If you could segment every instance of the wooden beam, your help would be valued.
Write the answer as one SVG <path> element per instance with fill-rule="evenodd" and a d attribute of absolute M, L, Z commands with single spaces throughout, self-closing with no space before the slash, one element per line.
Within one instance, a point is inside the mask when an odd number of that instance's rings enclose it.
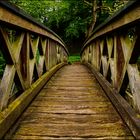
<path fill-rule="evenodd" d="M 136 111 L 137 109 L 139 113 L 140 111 L 140 73 L 138 69 L 137 64 L 130 64 L 132 65 L 129 64 L 127 69 L 128 73 L 130 86 L 132 93 L 133 99 L 134 97 L 134 105 L 136 109 Z"/>
<path fill-rule="evenodd" d="M 15 62 L 17 63 L 19 59 L 21 49 L 24 38 L 24 35 L 26 34 L 22 33 L 16 38 L 18 39 L 14 42 L 13 43 L 11 46 L 12 46 L 12 51 L 15 58 Z"/>
<path fill-rule="evenodd" d="M 15 70 L 14 65 L 6 65 L 6 66 L 3 77 L 0 84 L 0 111 L 4 109 L 8 106 L 9 97 L 11 90 L 12 85 L 14 78 L 15 74 Z"/>

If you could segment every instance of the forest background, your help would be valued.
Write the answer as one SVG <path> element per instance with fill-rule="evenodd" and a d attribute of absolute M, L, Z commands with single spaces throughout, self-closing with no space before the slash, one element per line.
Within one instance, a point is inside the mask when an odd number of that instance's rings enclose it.
<path fill-rule="evenodd" d="M 92 32 L 98 25 L 102 23 L 110 16 L 119 9 L 126 4 L 129 0 L 9 0 L 12 4 L 18 6 L 36 19 L 48 27 L 61 37 L 64 41 L 69 50 L 70 54 L 74 55 L 79 53 L 81 48 L 84 41 Z"/>

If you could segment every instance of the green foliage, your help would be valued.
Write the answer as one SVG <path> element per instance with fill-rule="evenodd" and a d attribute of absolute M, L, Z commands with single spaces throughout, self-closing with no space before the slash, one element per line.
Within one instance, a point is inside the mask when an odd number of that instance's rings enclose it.
<path fill-rule="evenodd" d="M 36 59 L 37 64 L 39 64 L 40 54 L 39 55 L 39 50 L 37 48 Z"/>
<path fill-rule="evenodd" d="M 40 21 L 51 29 L 55 32 L 65 41 L 68 46 L 72 44 L 73 41 L 80 38 L 84 36 L 85 32 L 91 21 L 92 11 L 92 7 L 87 5 L 85 5 L 84 1 L 78 0 L 70 0 L 72 1 L 66 0 L 42 0 L 44 1 L 36 0 L 9 0 L 13 3 L 25 10 L 26 12 L 30 14 L 36 19 Z"/>
<path fill-rule="evenodd" d="M 2 53 L 0 51 L 0 80 L 2 78 L 3 74 L 6 64 L 5 59 L 3 57 Z"/>
<path fill-rule="evenodd" d="M 10 0 L 10 2 L 16 5 L 25 11 L 29 14 L 31 15 L 37 20 L 41 22 L 45 21 L 44 20 L 44 16 L 46 16 L 46 8 L 48 8 L 45 0 L 42 1 L 38 0 L 32 0 L 34 1 L 30 0 Z"/>
<path fill-rule="evenodd" d="M 68 61 L 69 63 L 78 62 L 80 61 L 80 56 L 79 55 L 75 55 L 73 56 L 69 56 Z"/>
<path fill-rule="evenodd" d="M 77 47 L 78 43 L 77 42 L 76 46 L 74 42 L 76 42 L 80 40 L 79 45 L 82 45 L 86 33 L 91 23 L 92 19 L 92 4 L 93 0 L 41 0 L 8 0 L 11 2 L 15 4 L 23 9 L 28 13 L 32 15 L 34 18 L 38 20 L 58 34 L 65 42 L 68 46 Z M 112 14 L 114 10 L 116 10 L 119 5 L 122 5 L 124 0 L 97 0 L 97 5 L 106 7 L 107 8 L 102 8 L 98 13 L 96 26 L 103 22 L 108 16 Z M 90 5 L 85 3 L 85 1 L 86 1 L 91 4 Z"/>

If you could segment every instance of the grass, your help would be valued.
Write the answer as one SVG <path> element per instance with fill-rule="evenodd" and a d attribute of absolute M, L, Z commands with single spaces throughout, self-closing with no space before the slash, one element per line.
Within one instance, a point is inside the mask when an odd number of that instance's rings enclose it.
<path fill-rule="evenodd" d="M 70 63 L 79 62 L 80 60 L 80 56 L 78 55 L 72 55 L 74 56 L 69 56 L 68 61 Z"/>

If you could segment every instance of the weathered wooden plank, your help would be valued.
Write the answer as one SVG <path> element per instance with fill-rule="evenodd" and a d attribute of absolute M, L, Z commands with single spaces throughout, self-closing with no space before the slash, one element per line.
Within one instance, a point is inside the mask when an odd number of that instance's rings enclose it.
<path fill-rule="evenodd" d="M 47 43 L 47 40 L 42 38 L 41 39 L 41 46 L 43 53 L 44 56 L 46 52 Z"/>
<path fill-rule="evenodd" d="M 66 98 L 70 98 L 68 97 L 71 96 L 71 98 L 78 98 L 76 99 L 85 98 L 94 98 L 99 99 L 97 98 L 102 99 L 100 98 L 104 99 L 103 98 L 107 100 L 108 102 L 107 97 L 107 96 L 103 94 L 100 94 L 104 92 L 102 92 L 98 93 L 97 89 L 96 91 L 90 91 L 90 93 L 88 92 L 87 94 L 87 91 L 81 91 L 83 92 L 77 91 L 74 90 L 74 92 L 61 90 L 58 90 L 57 94 L 56 91 L 56 90 L 47 89 L 47 90 L 40 92 L 41 93 L 37 96 L 41 98 L 43 97 L 47 97 L 45 98 L 50 97 L 57 97 L 64 98 L 62 97 Z"/>
<path fill-rule="evenodd" d="M 57 83 L 55 91 L 54 88 L 55 82 L 55 78 L 57 82 L 62 76 L 63 78 L 63 73 L 68 71 L 73 73 L 74 69 L 79 70 L 80 74 L 80 68 L 84 69 L 88 72 L 86 68 L 80 65 L 72 65 L 65 67 L 59 72 L 57 72 L 53 78 L 52 87 L 49 86 L 50 82 L 44 86 L 40 93 L 36 98 L 31 104 L 20 119 L 19 124 L 15 133 L 11 139 L 23 139 L 27 138 L 48 139 L 58 138 L 63 139 L 71 138 L 80 139 L 110 139 L 114 138 L 118 139 L 120 138 L 125 139 L 134 139 L 131 133 L 126 125 L 121 119 L 106 96 L 103 91 L 97 83 L 93 80 L 95 86 L 87 87 L 84 82 L 81 82 L 81 87 L 73 85 L 69 88 L 68 86 L 68 82 L 61 88 L 62 84 Z M 84 75 L 85 72 L 81 72 L 81 75 Z M 71 73 L 69 77 L 71 78 Z M 67 77 L 66 81 L 69 79 Z M 75 76 L 72 77 L 75 79 Z"/>
<path fill-rule="evenodd" d="M 64 77 L 60 79 L 59 78 L 58 76 L 55 80 L 53 76 L 50 82 L 48 82 L 52 85 L 49 87 L 46 87 L 46 89 L 52 88 L 50 87 L 53 86 L 53 84 L 50 83 L 54 83 L 54 85 L 55 85 L 59 84 L 60 82 L 60 84 L 64 82 L 66 78 L 67 79 L 68 79 L 65 84 L 69 85 L 67 84 L 70 83 L 69 86 L 70 88 L 70 85 L 74 83 L 75 82 L 73 78 L 70 78 L 70 79 L 66 77 Z M 87 80 L 87 79 L 83 77 L 84 78 L 75 78 L 75 79 L 77 83 L 75 84 L 78 84 L 80 82 L 84 84 L 85 82 L 85 85 L 88 81 L 89 83 L 92 79 L 89 80 Z M 95 81 L 96 82 L 98 81 L 94 79 L 92 80 Z M 94 86 L 94 84 L 91 85 Z M 99 88 L 100 88 L 100 87 L 99 86 Z"/>
<path fill-rule="evenodd" d="M 35 59 L 33 59 L 29 61 L 30 69 L 30 85 L 32 83 L 33 77 L 33 73 L 35 65 Z"/>
<path fill-rule="evenodd" d="M 94 99 L 95 97 L 96 101 L 93 101 L 96 102 L 107 102 L 109 101 L 107 97 L 104 95 L 103 95 L 97 94 L 96 96 L 97 91 L 95 92 L 90 92 L 90 94 L 86 92 L 77 93 L 80 91 L 75 91 L 74 89 L 74 94 L 72 94 L 70 90 L 65 92 L 62 90 L 63 91 L 59 90 L 58 92 L 59 92 L 58 94 L 54 92 L 57 92 L 57 88 L 56 90 L 53 90 L 53 92 L 49 90 L 48 91 L 49 93 L 44 92 L 38 95 L 38 96 L 39 97 L 34 100 L 38 101 L 42 100 L 45 101 L 49 102 L 49 100 L 47 101 L 47 99 L 51 99 L 50 102 L 52 101 L 54 102 L 56 101 L 54 100 L 53 99 L 54 97 L 55 99 L 58 98 L 59 100 L 55 102 L 58 102 L 62 102 L 62 101 L 63 100 L 64 103 L 65 102 L 69 102 L 67 103 L 73 102 L 71 103 L 80 102 L 78 103 L 82 102 L 93 102 L 91 99 L 90 98 Z M 69 95 L 72 98 L 70 99 L 69 100 Z M 83 101 L 81 101 L 81 99 L 86 99 Z M 89 95 L 91 94 L 96 94 L 94 95 Z M 82 96 L 80 95 L 83 94 Z M 87 97 L 88 99 L 85 98 Z M 65 98 L 63 99 L 60 98 Z M 102 92 L 100 93 L 102 94 Z M 64 99 L 67 99 L 65 100 Z"/>
<path fill-rule="evenodd" d="M 32 135 L 47 136 L 66 137 L 70 136 L 79 137 L 98 137 L 103 136 L 101 137 L 110 136 L 131 136 L 131 134 L 128 129 L 126 129 L 125 125 L 121 125 L 118 123 L 108 123 L 104 124 L 94 123 L 94 125 L 84 124 L 84 125 L 79 123 L 79 124 L 44 124 L 38 124 L 34 123 L 36 124 L 22 124 L 22 127 L 20 127 L 20 131 L 17 131 L 16 134 L 19 135 Z"/>
<path fill-rule="evenodd" d="M 22 33 L 17 37 L 17 38 L 15 42 L 12 42 L 14 43 L 10 46 L 12 46 L 12 50 L 15 57 L 15 61 L 18 62 L 19 58 L 22 45 L 24 39 L 24 35 L 26 34 Z"/>
<path fill-rule="evenodd" d="M 120 122 L 121 125 L 122 121 L 121 123 L 120 118 L 118 115 L 119 114 L 114 113 L 114 115 L 112 112 L 113 118 L 112 116 L 105 113 L 106 114 L 93 114 L 95 115 L 89 114 L 91 115 L 87 114 L 82 114 L 84 115 L 76 114 L 56 114 L 40 113 L 35 112 L 33 113 L 32 111 L 32 116 L 29 112 L 25 112 L 23 117 L 22 120 L 21 124 L 26 123 L 34 123 L 39 122 L 37 123 L 41 122 L 47 124 L 47 123 L 58 124 L 66 124 L 79 123 L 81 124 L 86 123 L 90 124 L 91 123 L 107 123 Z"/>
<path fill-rule="evenodd" d="M 36 64 L 38 74 L 39 78 L 41 76 L 43 72 L 43 67 L 44 63 L 45 59 L 44 61 L 44 56 L 39 56 L 39 64 Z"/>
<path fill-rule="evenodd" d="M 15 74 L 15 69 L 13 65 L 7 65 L 5 69 L 3 77 L 0 84 L 0 111 L 1 111 L 7 107 L 9 99 L 10 94 L 13 81 Z"/>
<path fill-rule="evenodd" d="M 50 85 L 57 86 L 73 86 L 74 87 L 81 86 L 81 84 L 84 84 L 85 88 L 86 87 L 94 86 L 94 83 L 91 81 L 83 81 L 85 80 L 81 81 L 79 78 L 79 81 L 75 80 L 78 82 L 74 83 L 76 82 L 71 82 L 67 81 L 67 82 L 61 80 L 61 82 L 59 81 L 54 84 L 55 83 L 51 83 L 47 84 L 49 85 L 52 86 Z"/>
<path fill-rule="evenodd" d="M 24 140 L 30 139 L 34 139 L 32 140 L 36 139 L 40 139 L 51 140 L 86 140 L 84 139 L 89 140 L 107 140 L 114 139 L 114 140 L 118 139 L 122 140 L 126 140 L 126 136 L 122 137 L 124 136 L 121 137 L 120 135 L 120 137 L 116 136 L 110 136 L 112 137 L 107 136 L 101 137 L 97 138 L 99 137 L 92 138 L 94 137 L 91 138 L 83 137 L 84 138 L 80 137 L 70 137 L 72 136 L 68 137 L 59 137 L 51 136 L 53 137 L 49 136 L 28 136 L 24 135 L 26 136 L 22 135 L 17 135 L 13 137 L 15 138 L 13 139 L 18 139 L 16 140 L 22 139 L 26 139 Z M 127 140 L 132 140 L 135 139 L 131 136 L 127 136 Z"/>
<path fill-rule="evenodd" d="M 137 112 L 140 112 L 140 73 L 138 69 L 137 64 L 132 64 L 134 65 L 128 65 L 128 74 L 130 82 L 130 87 L 131 89 L 134 102 L 134 104 L 135 108 L 139 111 Z"/>
<path fill-rule="evenodd" d="M 76 114 L 99 114 L 97 113 L 102 114 L 108 113 L 112 114 L 110 113 L 115 113 L 115 112 L 112 106 L 110 105 L 103 106 L 101 107 L 102 106 L 97 107 L 93 106 L 80 106 L 82 105 L 77 106 L 73 105 L 71 104 L 73 103 L 69 103 L 72 105 L 68 105 L 67 106 L 65 105 L 59 106 L 61 105 L 51 106 L 46 106 L 48 107 L 44 106 L 39 107 L 37 106 L 33 107 L 29 107 L 28 110 L 30 112 L 35 112 L 40 113 L 38 112 L 44 113 L 42 112 L 47 113 L 61 113 Z"/>
<path fill-rule="evenodd" d="M 40 100 L 47 101 L 56 101 L 58 98 L 59 102 L 65 101 L 70 102 L 71 101 L 80 102 L 82 100 L 86 101 L 84 102 L 89 102 L 93 101 L 93 98 L 97 98 L 96 99 L 96 101 L 100 101 L 105 102 L 103 101 L 108 101 L 108 99 L 101 96 L 99 98 L 98 96 L 92 97 L 92 98 L 87 96 L 88 97 L 77 97 L 79 96 L 75 97 L 70 97 L 72 98 L 66 97 L 61 97 L 63 96 L 57 97 L 53 96 L 47 97 L 43 96 L 45 97 L 39 97 L 36 99 L 34 100 L 38 101 L 42 101 Z"/>
<path fill-rule="evenodd" d="M 25 41 L 24 39 L 22 50 L 23 48 L 23 54 L 21 49 L 21 51 L 22 55 L 21 53 L 21 58 L 22 64 L 21 65 L 23 66 L 24 64 L 24 67 L 23 67 L 22 67 L 21 71 L 21 72 L 23 75 L 24 84 L 27 90 L 31 85 L 30 82 L 30 64 L 29 66 L 30 62 L 29 64 L 30 60 L 29 61 L 30 57 L 30 51 L 29 53 L 30 49 L 30 45 L 29 42 L 30 44 L 29 40 L 30 38 L 29 37 L 29 33 L 27 33 L 25 37 Z M 23 70 L 22 72 L 23 69 L 23 68 L 26 67 L 24 72 Z"/>
<path fill-rule="evenodd" d="M 93 102 L 92 100 L 91 102 L 81 101 L 77 102 L 73 101 L 68 101 L 70 102 L 65 101 L 61 102 L 63 101 L 59 102 L 61 101 L 49 101 L 51 102 L 47 101 L 49 102 L 40 103 L 40 101 L 36 101 L 31 104 L 33 105 L 29 107 L 44 107 L 42 106 L 47 107 L 49 107 L 56 108 L 54 107 L 59 108 L 57 107 L 63 108 L 65 105 L 66 109 L 67 107 L 74 108 L 80 108 L 78 109 L 83 108 L 95 108 L 93 107 L 99 108 L 103 108 L 103 107 L 105 108 L 112 105 L 111 104 L 109 101 L 103 101 L 105 102 L 99 101 Z"/>
<path fill-rule="evenodd" d="M 109 64 L 107 60 L 107 56 L 102 56 L 101 60 L 102 60 L 103 71 L 103 75 L 106 77 L 107 76 L 107 72 L 108 70 Z"/>

